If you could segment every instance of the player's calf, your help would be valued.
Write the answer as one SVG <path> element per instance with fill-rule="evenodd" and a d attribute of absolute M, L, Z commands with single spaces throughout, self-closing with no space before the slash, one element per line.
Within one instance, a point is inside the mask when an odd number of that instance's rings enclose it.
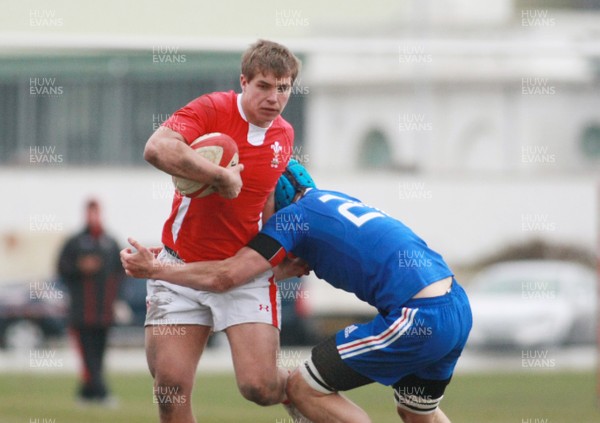
<path fill-rule="evenodd" d="M 373 382 L 372 380 L 361 375 L 349 368 L 342 360 L 337 350 L 334 336 L 315 346 L 312 350 L 310 358 L 300 365 L 298 369 L 289 378 L 286 392 L 288 396 L 298 407 L 302 413 L 316 422 L 324 421 L 331 422 L 356 423 L 365 423 L 370 422 L 368 415 L 359 407 L 338 392 L 353 389 Z"/>
<path fill-rule="evenodd" d="M 334 390 L 330 390 L 321 386 L 313 380 L 313 376 L 300 369 L 305 369 L 305 364 L 302 364 L 299 369 L 294 372 L 290 375 L 286 389 L 288 397 L 296 406 L 301 413 L 304 420 L 300 420 L 301 422 L 308 421 L 316 423 L 324 422 L 333 423 L 372 423 L 367 414 L 362 409 L 345 397 Z"/>

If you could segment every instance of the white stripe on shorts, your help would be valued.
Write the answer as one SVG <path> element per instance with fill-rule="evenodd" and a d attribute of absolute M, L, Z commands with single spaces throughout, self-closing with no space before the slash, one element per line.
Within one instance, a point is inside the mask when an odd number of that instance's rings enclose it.
<path fill-rule="evenodd" d="M 373 335 L 360 339 L 349 342 L 344 344 L 338 345 L 337 349 L 342 359 L 346 359 L 358 355 L 371 351 L 384 348 L 396 341 L 401 336 L 411 327 L 415 316 L 418 310 L 417 308 L 413 309 L 405 307 L 402 310 L 402 315 L 396 320 L 385 330 L 381 333 L 377 335 Z"/>

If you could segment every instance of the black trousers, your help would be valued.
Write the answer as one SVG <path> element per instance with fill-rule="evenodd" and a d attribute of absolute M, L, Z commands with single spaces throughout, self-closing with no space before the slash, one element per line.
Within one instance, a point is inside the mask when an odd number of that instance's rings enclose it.
<path fill-rule="evenodd" d="M 108 332 L 108 328 L 102 327 L 72 327 L 70 331 L 78 350 L 83 366 L 78 394 L 80 398 L 93 400 L 102 400 L 108 396 L 108 391 L 103 374 L 103 368 Z"/>

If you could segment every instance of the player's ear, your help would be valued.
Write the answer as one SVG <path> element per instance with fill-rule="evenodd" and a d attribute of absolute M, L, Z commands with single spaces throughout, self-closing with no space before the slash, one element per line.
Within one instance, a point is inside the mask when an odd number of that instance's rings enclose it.
<path fill-rule="evenodd" d="M 248 82 L 245 76 L 246 75 L 240 74 L 240 85 L 243 93 L 244 91 L 245 93 L 245 87 L 247 86 Z"/>

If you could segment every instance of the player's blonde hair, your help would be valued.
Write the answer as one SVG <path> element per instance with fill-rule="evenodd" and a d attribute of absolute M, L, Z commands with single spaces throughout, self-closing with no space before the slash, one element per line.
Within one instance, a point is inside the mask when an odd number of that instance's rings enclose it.
<path fill-rule="evenodd" d="M 286 47 L 275 42 L 260 39 L 250 46 L 242 55 L 241 68 L 241 72 L 249 82 L 258 74 L 262 73 L 266 74 L 271 73 L 277 78 L 291 77 L 292 84 L 298 75 L 301 65 L 300 60 Z"/>

